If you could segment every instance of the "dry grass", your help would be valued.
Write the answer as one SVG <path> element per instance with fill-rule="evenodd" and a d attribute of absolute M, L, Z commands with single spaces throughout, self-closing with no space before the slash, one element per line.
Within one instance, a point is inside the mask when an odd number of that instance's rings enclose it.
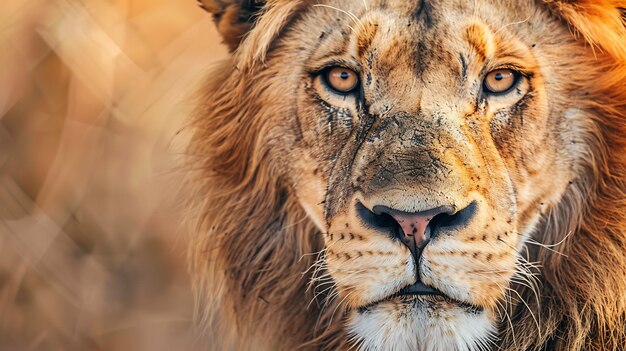
<path fill-rule="evenodd" d="M 188 98 L 212 62 L 226 54 L 214 31 L 210 17 L 197 8 L 193 0 L 3 0 L 0 13 L 0 350 L 188 350 L 197 347 L 190 336 L 191 298 L 184 265 L 185 237 L 179 226 L 177 183 L 182 173 L 176 169 L 185 140 L 175 137 L 192 105 Z"/>

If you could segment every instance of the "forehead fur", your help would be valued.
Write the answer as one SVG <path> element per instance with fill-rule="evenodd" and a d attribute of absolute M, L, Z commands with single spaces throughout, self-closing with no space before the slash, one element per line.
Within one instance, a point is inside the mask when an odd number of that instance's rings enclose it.
<path fill-rule="evenodd" d="M 424 14 L 423 19 L 431 24 L 441 18 L 453 19 L 458 22 L 479 16 L 496 32 L 507 27 L 515 30 L 522 27 L 516 25 L 524 22 L 538 11 L 550 11 L 570 24 L 570 29 L 576 32 L 591 45 L 622 60 L 626 60 L 626 27 L 624 18 L 626 18 L 626 0 L 542 0 L 546 4 L 538 7 L 535 1 L 467 1 L 461 0 L 419 1 L 367 0 L 342 1 L 332 0 L 317 1 L 303 0 L 270 0 L 265 3 L 261 12 L 251 17 L 259 19 L 247 37 L 242 31 L 250 28 L 234 22 L 231 29 L 223 20 L 218 22 L 222 31 L 231 34 L 225 36 L 229 42 L 233 42 L 230 36 L 238 38 L 245 37 L 244 44 L 239 47 L 240 68 L 263 62 L 266 54 L 282 29 L 301 13 L 305 13 L 299 21 L 311 16 L 312 8 L 321 8 L 333 9 L 335 13 L 325 19 L 329 26 L 349 28 L 362 31 L 360 46 L 367 45 L 367 39 L 375 35 L 376 28 L 362 18 L 363 14 L 370 11 L 392 11 L 399 14 Z M 474 43 L 480 39 L 480 26 L 475 26 L 467 33 Z M 236 16 L 226 11 L 216 13 L 220 19 L 226 15 L 230 18 Z M 536 28 L 535 33 L 551 30 L 549 28 Z M 325 18 L 317 16 L 316 21 Z M 319 23 L 314 26 L 319 29 Z M 214 1 L 204 0 L 210 3 Z"/>

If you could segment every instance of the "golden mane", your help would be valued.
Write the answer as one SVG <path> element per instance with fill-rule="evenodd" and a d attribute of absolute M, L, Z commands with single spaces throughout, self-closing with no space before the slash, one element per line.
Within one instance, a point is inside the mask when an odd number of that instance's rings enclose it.
<path fill-rule="evenodd" d="M 294 349 L 298 347 L 331 350 L 348 348 L 347 336 L 343 329 L 344 312 L 333 300 L 325 307 L 325 297 L 332 297 L 332 286 L 308 290 L 307 283 L 313 275 L 311 268 L 323 246 L 318 230 L 299 205 L 289 184 L 272 165 L 269 149 L 272 137 L 268 116 L 282 111 L 267 110 L 265 102 L 280 98 L 281 92 L 270 89 L 273 77 L 259 65 L 276 37 L 298 10 L 299 1 L 271 1 L 253 30 L 239 47 L 236 55 L 213 71 L 200 98 L 194 121 L 194 134 L 189 147 L 191 173 L 188 184 L 193 196 L 189 204 L 193 222 L 189 262 L 196 295 L 198 318 L 216 349 L 245 348 Z M 590 119 L 585 128 L 588 156 L 580 171 L 581 177 L 570 186 L 559 207 L 547 215 L 542 225 L 543 246 L 529 245 L 529 260 L 542 263 L 538 277 L 541 282 L 538 299 L 530 288 L 516 287 L 529 305 L 513 302 L 509 311 L 514 329 L 504 325 L 501 333 L 502 350 L 553 349 L 617 350 L 626 345 L 626 86 L 626 27 L 619 8 L 626 8 L 626 1 L 545 1 L 557 15 L 570 24 L 596 53 L 597 64 L 606 68 L 605 79 L 586 82 L 583 88 L 590 92 L 587 100 L 574 102 Z M 542 316 L 538 331 L 532 314 Z"/>

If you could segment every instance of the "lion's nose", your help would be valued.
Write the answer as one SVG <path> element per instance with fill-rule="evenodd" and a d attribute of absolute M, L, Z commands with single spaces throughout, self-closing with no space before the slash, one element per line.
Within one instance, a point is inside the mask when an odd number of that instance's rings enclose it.
<path fill-rule="evenodd" d="M 357 212 L 364 222 L 375 229 L 392 233 L 392 235 L 402 241 L 410 250 L 416 259 L 420 257 L 425 247 L 432 238 L 439 233 L 448 229 L 461 227 L 469 221 L 475 211 L 476 204 L 472 203 L 461 211 L 455 211 L 452 206 L 441 206 L 428 210 L 414 213 L 406 212 L 380 205 L 375 206 L 370 210 L 359 203 L 357 206 Z"/>
<path fill-rule="evenodd" d="M 400 229 L 396 234 L 401 241 L 410 249 L 414 256 L 419 257 L 424 248 L 431 238 L 432 228 L 429 224 L 436 216 L 444 214 L 451 216 L 454 212 L 452 208 L 447 206 L 442 206 L 425 211 L 414 213 L 410 213 L 397 210 L 381 205 L 373 207 L 372 212 L 377 215 L 381 215 L 385 214 L 391 216 L 395 221 Z"/>
<path fill-rule="evenodd" d="M 416 250 L 420 250 L 427 244 L 431 237 L 431 228 L 429 225 L 433 218 L 441 214 L 453 215 L 453 210 L 447 206 L 442 206 L 426 211 L 415 213 L 407 213 L 384 206 L 375 206 L 372 210 L 373 213 L 379 215 L 386 214 L 392 217 L 400 227 L 399 238 L 410 248 L 414 247 Z"/>

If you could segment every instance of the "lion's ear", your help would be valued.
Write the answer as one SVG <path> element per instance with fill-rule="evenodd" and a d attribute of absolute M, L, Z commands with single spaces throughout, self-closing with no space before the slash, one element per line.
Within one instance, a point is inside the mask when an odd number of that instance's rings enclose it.
<path fill-rule="evenodd" d="M 620 61 L 626 63 L 626 0 L 545 0 L 556 14 L 568 22 L 573 28 L 578 33 L 590 44 L 601 49 Z"/>
<path fill-rule="evenodd" d="M 197 0 L 200 7 L 212 14 L 217 28 L 223 38 L 224 42 L 229 48 L 231 52 L 236 50 L 242 39 L 252 27 L 256 19 L 256 15 L 261 11 L 266 1 L 258 0 Z"/>

